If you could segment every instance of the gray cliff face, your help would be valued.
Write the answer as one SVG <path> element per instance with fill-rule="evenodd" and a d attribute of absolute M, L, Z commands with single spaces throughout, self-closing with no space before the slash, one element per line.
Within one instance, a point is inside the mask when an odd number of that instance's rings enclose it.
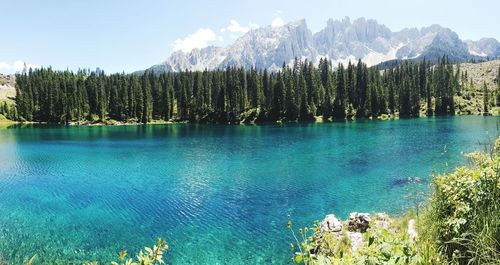
<path fill-rule="evenodd" d="M 312 39 L 312 34 L 307 27 L 305 20 L 294 22 L 281 27 L 267 27 L 253 30 L 238 39 L 233 45 L 229 46 L 227 56 L 221 64 L 223 67 L 228 66 L 232 66 L 255 67 L 261 69 L 265 68 L 280 67 L 283 62 L 288 62 L 292 60 L 296 57 L 311 57 L 316 55 Z"/>
<path fill-rule="evenodd" d="M 465 42 L 467 45 L 471 54 L 481 56 L 498 56 L 500 53 L 500 44 L 496 39 L 492 38 L 483 38 L 478 41 L 472 41 L 468 40 Z"/>
<path fill-rule="evenodd" d="M 408 28 L 395 33 L 385 26 L 372 19 L 360 18 L 352 21 L 347 17 L 341 20 L 328 20 L 325 28 L 318 32 L 313 34 L 308 28 L 305 20 L 296 21 L 280 27 L 273 27 L 269 26 L 251 30 L 226 47 L 217 47 L 211 46 L 201 49 L 195 49 L 187 53 L 179 51 L 173 53 L 165 62 L 149 68 L 155 72 L 170 71 L 217 69 L 229 66 L 274 70 L 279 69 L 282 65 L 291 63 L 295 58 L 304 59 L 317 63 L 320 58 L 327 58 L 335 63 L 340 62 L 354 61 L 360 59 L 370 65 L 375 65 L 388 60 L 425 58 L 429 60 L 435 60 L 445 54 L 455 61 L 465 61 L 473 58 L 500 57 L 500 45 L 496 39 L 486 38 L 476 41 L 462 41 L 456 33 L 449 29 L 438 25 L 434 25 L 420 29 Z"/>

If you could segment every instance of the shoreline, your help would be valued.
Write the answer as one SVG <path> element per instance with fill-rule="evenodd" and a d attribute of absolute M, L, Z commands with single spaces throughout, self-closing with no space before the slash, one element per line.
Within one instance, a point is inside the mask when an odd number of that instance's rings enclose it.
<path fill-rule="evenodd" d="M 315 116 L 313 120 L 282 121 L 284 120 L 264 122 L 249 122 L 247 123 L 243 122 L 235 123 L 227 122 L 229 123 L 209 122 L 195 122 L 186 120 L 182 121 L 170 121 L 156 120 L 147 123 L 135 122 L 110 121 L 102 122 L 79 121 L 66 123 L 36 122 L 32 121 L 28 122 L 13 121 L 9 120 L 0 121 L 0 125 L 44 125 L 67 126 L 97 127 L 100 126 L 129 126 L 152 125 L 164 125 L 187 124 L 214 125 L 225 125 L 236 126 L 240 125 L 247 126 L 254 126 L 274 124 L 279 124 L 316 123 L 339 123 L 344 122 L 367 121 L 390 121 L 404 119 L 414 119 L 438 117 L 473 116 L 483 116 L 498 117 L 498 115 L 493 115 L 491 112 L 486 115 L 479 113 L 473 114 L 464 114 L 448 115 L 428 116 L 422 115 L 418 117 L 400 117 L 397 115 L 392 115 L 384 114 L 376 118 L 371 117 L 367 118 L 362 118 L 356 119 L 356 118 L 340 120 L 332 120 L 324 121 L 322 116 Z"/>

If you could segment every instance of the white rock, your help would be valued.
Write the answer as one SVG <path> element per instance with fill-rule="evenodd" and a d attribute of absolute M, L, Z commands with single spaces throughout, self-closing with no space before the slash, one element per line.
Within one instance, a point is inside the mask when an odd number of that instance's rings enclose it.
<path fill-rule="evenodd" d="M 347 235 L 349 237 L 351 244 L 351 251 L 354 252 L 363 244 L 363 240 L 362 233 L 360 232 L 348 232 Z"/>
<path fill-rule="evenodd" d="M 341 232 L 342 230 L 342 224 L 338 218 L 334 215 L 333 214 L 329 214 L 327 215 L 326 215 L 321 224 L 320 229 L 321 232 L 331 231 L 334 232 Z"/>
<path fill-rule="evenodd" d="M 410 219 L 408 223 L 408 233 L 411 239 L 415 239 L 417 236 L 418 235 L 415 228 L 415 221 L 414 219 Z"/>

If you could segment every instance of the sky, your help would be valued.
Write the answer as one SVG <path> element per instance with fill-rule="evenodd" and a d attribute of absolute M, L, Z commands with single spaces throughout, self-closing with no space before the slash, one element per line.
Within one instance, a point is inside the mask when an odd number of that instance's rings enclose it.
<path fill-rule="evenodd" d="M 423 0 L 419 1 L 387 0 L 321 0 L 256 0 L 246 1 L 212 0 L 208 1 L 194 0 L 119 0 L 0 0 L 0 73 L 11 73 L 22 70 L 24 63 L 30 67 L 49 66 L 59 70 L 84 68 L 93 69 L 99 67 L 109 73 L 134 71 L 147 68 L 163 61 L 175 50 L 185 51 L 210 45 L 225 46 L 252 28 L 272 25 L 276 26 L 304 18 L 313 33 L 322 29 L 329 18 L 340 19 L 348 16 L 353 20 L 359 17 L 371 18 L 395 31 L 408 27 L 421 27 L 436 24 L 451 28 L 463 39 L 477 40 L 483 37 L 493 37 L 500 40 L 500 19 L 498 15 L 500 0 L 453 1 L 449 0 Z"/>

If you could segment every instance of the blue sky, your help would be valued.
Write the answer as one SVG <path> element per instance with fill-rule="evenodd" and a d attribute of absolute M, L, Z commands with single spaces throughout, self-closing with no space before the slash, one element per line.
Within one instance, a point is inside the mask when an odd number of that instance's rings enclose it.
<path fill-rule="evenodd" d="M 176 49 L 187 50 L 193 47 L 200 47 L 208 45 L 226 45 L 252 27 L 283 23 L 305 18 L 310 29 L 315 32 L 325 26 L 328 18 L 340 19 L 348 15 L 352 19 L 360 17 L 372 18 L 396 31 L 406 27 L 419 27 L 437 24 L 454 29 L 462 39 L 478 39 L 482 37 L 492 37 L 500 39 L 500 1 L 426 0 L 421 1 L 381 0 L 376 1 L 332 0 L 317 1 L 313 0 L 263 0 L 239 1 L 213 0 L 209 1 L 179 0 L 162 1 L 156 0 L 123 0 L 119 1 L 103 0 L 59 0 L 0 0 L 0 72 L 7 73 L 15 72 L 25 62 L 29 65 L 51 66 L 56 69 L 101 68 L 109 72 L 128 72 L 149 67 L 164 60 Z"/>

